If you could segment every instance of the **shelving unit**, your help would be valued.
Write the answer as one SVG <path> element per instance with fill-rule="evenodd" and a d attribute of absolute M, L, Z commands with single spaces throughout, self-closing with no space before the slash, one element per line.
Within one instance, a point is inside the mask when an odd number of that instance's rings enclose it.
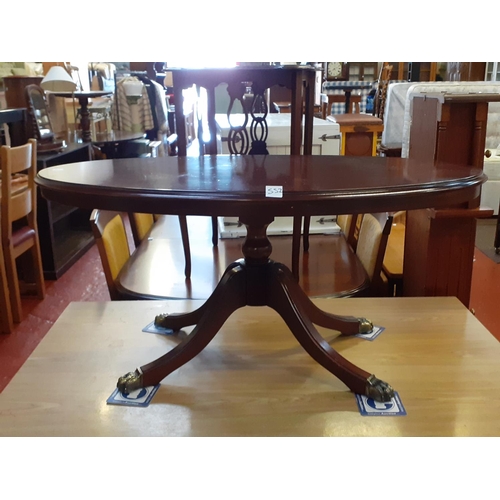
<path fill-rule="evenodd" d="M 57 279 L 91 247 L 94 241 L 89 221 L 90 211 L 64 205 L 51 201 L 46 200 L 39 194 L 37 199 L 38 219 L 38 225 L 44 273 L 45 279 Z M 88 143 L 75 143 L 67 146 L 63 151 L 45 154 L 38 154 L 37 163 L 38 170 L 57 165 L 91 160 L 91 151 Z"/>
<path fill-rule="evenodd" d="M 403 80 L 415 82 L 422 81 L 436 81 L 437 66 L 437 62 L 389 62 L 388 64 L 392 65 L 393 69 L 391 73 L 390 80 Z"/>

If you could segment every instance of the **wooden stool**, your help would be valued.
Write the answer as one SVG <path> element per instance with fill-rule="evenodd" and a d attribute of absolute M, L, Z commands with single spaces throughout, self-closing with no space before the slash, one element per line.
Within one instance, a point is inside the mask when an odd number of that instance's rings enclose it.
<path fill-rule="evenodd" d="M 376 156 L 377 146 L 377 134 L 383 131 L 383 121 L 379 118 L 366 114 L 350 114 L 339 114 L 327 116 L 327 120 L 338 123 L 340 127 L 340 131 L 342 135 L 341 155 L 350 156 Z"/>

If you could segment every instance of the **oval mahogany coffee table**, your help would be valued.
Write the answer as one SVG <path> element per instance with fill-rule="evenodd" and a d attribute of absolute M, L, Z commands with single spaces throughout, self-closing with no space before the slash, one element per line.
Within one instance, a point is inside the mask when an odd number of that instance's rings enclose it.
<path fill-rule="evenodd" d="M 237 216 L 248 230 L 242 249 L 243 257 L 228 267 L 213 293 L 201 307 L 191 313 L 156 316 L 155 324 L 177 331 L 187 326 L 196 325 L 187 338 L 165 355 L 119 378 L 118 389 L 126 394 L 139 388 L 158 384 L 169 374 L 193 358 L 205 348 L 234 310 L 244 306 L 269 306 L 279 313 L 304 349 L 320 364 L 337 377 L 353 392 L 366 395 L 380 401 L 389 401 L 395 393 L 390 385 L 351 363 L 335 351 L 321 336 L 314 325 L 336 330 L 345 336 L 371 331 L 372 325 L 368 319 L 329 314 L 316 307 L 298 285 L 287 267 L 270 259 L 272 248 L 265 229 L 278 216 L 310 216 L 328 213 L 361 213 L 451 207 L 479 198 L 481 184 L 487 179 L 479 169 L 449 165 L 436 165 L 398 158 L 323 156 L 220 156 L 143 158 L 82 162 L 42 169 L 36 179 L 44 198 L 83 208 L 182 215 Z"/>

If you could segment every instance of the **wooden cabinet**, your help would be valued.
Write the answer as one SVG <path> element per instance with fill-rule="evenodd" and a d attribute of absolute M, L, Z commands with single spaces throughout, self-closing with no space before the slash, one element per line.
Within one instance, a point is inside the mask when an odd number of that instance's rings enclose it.
<path fill-rule="evenodd" d="M 3 78 L 5 89 L 5 99 L 8 108 L 27 108 L 27 100 L 25 94 L 25 90 L 26 86 L 34 84 L 39 86 L 43 78 L 44 77 L 15 76 L 8 76 Z"/>
<path fill-rule="evenodd" d="M 485 80 L 488 81 L 500 81 L 500 62 L 487 62 L 486 65 L 486 69 Z"/>
<path fill-rule="evenodd" d="M 348 62 L 347 65 L 348 81 L 375 81 L 378 77 L 378 62 Z"/>
<path fill-rule="evenodd" d="M 26 108 L 15 108 L 13 109 L 0 109 L 0 145 L 5 145 L 7 142 L 4 132 L 3 126 L 5 123 L 8 127 L 8 131 L 10 138 L 11 146 L 18 146 L 27 143 L 28 134 L 26 130 Z"/>
<path fill-rule="evenodd" d="M 448 62 L 447 65 L 446 81 L 485 81 L 486 62 Z"/>
<path fill-rule="evenodd" d="M 56 202 L 46 200 L 38 192 L 37 203 L 37 216 L 44 275 L 46 279 L 57 279 L 89 249 L 94 242 L 89 221 L 90 211 L 63 205 Z M 57 165 L 92 160 L 89 143 L 83 144 L 70 144 L 61 152 L 56 153 L 38 154 L 37 163 L 38 170 L 48 167 Z"/>
<path fill-rule="evenodd" d="M 389 62 L 388 64 L 393 66 L 393 69 L 391 73 L 390 80 L 400 80 L 416 82 L 421 81 L 435 81 L 437 72 L 437 62 Z"/>

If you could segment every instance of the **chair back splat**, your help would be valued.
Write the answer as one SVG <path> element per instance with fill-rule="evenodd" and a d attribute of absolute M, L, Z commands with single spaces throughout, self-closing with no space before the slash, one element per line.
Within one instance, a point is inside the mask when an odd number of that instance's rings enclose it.
<path fill-rule="evenodd" d="M 129 218 L 131 226 L 134 242 L 136 247 L 138 246 L 150 230 L 154 223 L 155 219 L 153 214 L 141 213 L 129 213 Z"/>
<path fill-rule="evenodd" d="M 128 244 L 123 218 L 119 212 L 106 211 L 102 210 L 94 210 L 91 215 L 90 220 L 94 237 L 96 241 L 104 272 L 111 300 L 120 300 L 123 298 L 119 292 L 117 286 L 116 281 L 121 270 L 130 257 L 130 250 Z"/>
<path fill-rule="evenodd" d="M 370 295 L 386 295 L 382 293 L 383 280 L 381 275 L 383 262 L 388 240 L 392 225 L 393 216 L 386 213 L 370 213 L 363 216 L 359 232 L 356 254 L 364 267 L 370 280 Z"/>

